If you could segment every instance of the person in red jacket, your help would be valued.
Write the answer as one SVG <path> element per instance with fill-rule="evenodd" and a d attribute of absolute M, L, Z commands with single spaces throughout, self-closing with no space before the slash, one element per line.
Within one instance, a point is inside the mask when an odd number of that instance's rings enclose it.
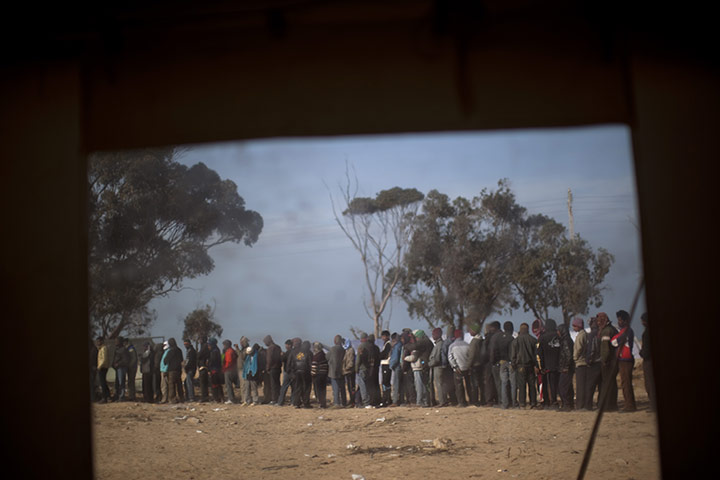
<path fill-rule="evenodd" d="M 224 377 L 227 396 L 226 404 L 236 403 L 233 385 L 235 382 L 235 377 L 237 374 L 236 366 L 237 362 L 237 354 L 233 348 L 231 342 L 228 340 L 223 340 L 223 359 L 222 370 Z"/>
<path fill-rule="evenodd" d="M 629 327 L 630 319 L 629 313 L 623 310 L 619 310 L 616 314 L 620 330 L 611 340 L 611 344 L 616 348 L 618 364 L 624 401 L 624 412 L 632 412 L 636 410 L 636 406 L 632 381 L 632 373 L 634 365 L 634 357 L 632 351 L 634 344 L 634 331 Z"/>

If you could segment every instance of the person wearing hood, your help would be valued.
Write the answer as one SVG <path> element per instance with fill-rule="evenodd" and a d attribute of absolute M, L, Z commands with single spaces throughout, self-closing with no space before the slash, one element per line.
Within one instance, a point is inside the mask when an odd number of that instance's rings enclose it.
<path fill-rule="evenodd" d="M 378 406 L 381 401 L 380 384 L 379 380 L 380 366 L 380 350 L 376 343 L 376 339 L 374 334 L 369 334 L 367 339 L 368 355 L 368 359 L 370 367 L 369 371 L 369 375 L 367 379 L 368 393 L 370 400 L 370 405 L 374 406 Z"/>
<path fill-rule="evenodd" d="M 612 325 L 606 312 L 600 312 L 597 316 L 600 331 L 599 335 L 600 341 L 600 354 L 602 381 L 601 384 L 600 395 L 604 395 L 603 390 L 607 385 L 608 391 L 608 395 L 605 406 L 605 411 L 618 411 L 618 393 L 617 376 L 618 372 L 617 351 L 617 347 L 612 344 L 612 338 L 618 334 L 618 330 Z"/>
<path fill-rule="evenodd" d="M 510 358 L 511 352 L 511 346 L 514 339 L 513 334 L 513 323 L 507 320 L 503 325 L 503 331 L 494 338 L 493 353 L 497 360 L 501 394 L 502 408 L 505 409 L 518 406 L 516 391 L 516 381 L 514 368 Z"/>
<path fill-rule="evenodd" d="M 178 403 L 182 401 L 182 385 L 181 378 L 183 355 L 174 338 L 168 338 L 168 349 L 163 359 L 163 362 L 167 369 L 167 379 L 168 385 L 167 389 L 168 395 L 168 401 L 171 403 Z"/>
<path fill-rule="evenodd" d="M 197 370 L 197 352 L 189 339 L 185 339 L 183 343 L 186 350 L 186 359 L 184 363 L 185 379 L 185 396 L 188 401 L 193 402 L 195 401 L 194 386 L 193 380 Z"/>
<path fill-rule="evenodd" d="M 529 334 L 529 325 L 525 323 L 520 324 L 518 336 L 514 339 L 511 345 L 511 361 L 515 369 L 516 380 L 518 388 L 518 398 L 520 408 L 526 408 L 526 398 L 529 398 L 530 408 L 535 408 L 537 405 L 535 381 L 536 383 L 536 375 L 535 370 L 537 366 L 537 339 Z"/>
<path fill-rule="evenodd" d="M 328 365 L 328 374 L 331 381 L 333 392 L 333 407 L 337 408 L 346 406 L 347 400 L 345 389 L 345 378 L 343 372 L 343 362 L 345 351 L 343 348 L 343 339 L 340 335 L 336 335 L 333 340 L 334 345 L 329 350 L 327 355 Z"/>
<path fill-rule="evenodd" d="M 243 386 L 242 397 L 243 405 L 248 405 L 253 406 L 259 404 L 258 384 L 257 380 L 261 372 L 259 364 L 259 353 L 260 347 L 256 342 L 252 347 L 247 346 L 243 352 L 244 355 L 242 376 L 243 380 Z"/>
<path fill-rule="evenodd" d="M 276 345 L 271 336 L 267 335 L 263 340 L 263 343 L 267 346 L 266 357 L 266 365 L 265 369 L 266 373 L 266 377 L 269 384 L 270 404 L 275 404 L 276 401 L 279 395 L 280 387 L 280 380 L 282 365 L 282 352 L 280 346 Z"/>
<path fill-rule="evenodd" d="M 560 341 L 557 332 L 557 323 L 552 319 L 547 319 L 545 327 L 545 331 L 539 339 L 538 353 L 539 361 L 539 367 L 544 375 L 544 382 L 547 389 L 544 408 L 556 407 L 557 405 L 559 382 L 559 367 Z"/>
<path fill-rule="evenodd" d="M 559 364 L 559 393 L 561 401 L 561 405 L 560 410 L 565 412 L 573 410 L 574 406 L 573 378 L 575 366 L 573 354 L 573 342 L 569 334 L 567 325 L 563 323 L 557 327 L 557 333 L 560 343 Z"/>
<path fill-rule="evenodd" d="M 166 395 L 166 385 L 164 375 L 162 371 L 162 358 L 166 351 L 166 342 L 153 345 L 153 385 L 154 399 L 155 403 L 160 403 Z"/>
<path fill-rule="evenodd" d="M 454 340 L 450 346 L 448 353 L 448 361 L 454 373 L 454 381 L 458 407 L 467 407 L 466 392 L 470 392 L 472 387 L 472 382 L 470 374 L 471 364 L 471 355 L 470 346 L 463 338 L 462 330 L 458 329 L 454 333 Z"/>
<path fill-rule="evenodd" d="M 309 341 L 304 341 L 292 349 L 291 354 L 291 367 L 293 375 L 293 405 L 297 408 L 311 408 L 309 400 L 310 396 L 311 383 L 311 359 L 312 355 Z"/>
<path fill-rule="evenodd" d="M 140 369 L 142 377 L 142 389 L 143 399 L 145 403 L 153 403 L 153 351 L 150 342 L 145 342 L 143 352 L 140 357 Z"/>
<path fill-rule="evenodd" d="M 351 344 L 350 340 L 346 339 L 343 345 L 345 351 L 343 359 L 343 365 L 342 369 L 349 396 L 348 407 L 355 407 L 356 373 L 355 369 L 356 359 L 355 351 Z"/>
<path fill-rule="evenodd" d="M 542 409 L 548 398 L 547 383 L 544 373 L 540 367 L 540 358 L 537 354 L 540 345 L 539 342 L 540 337 L 545 333 L 545 327 L 543 321 L 540 319 L 535 319 L 532 324 L 532 333 L 537 340 L 535 351 L 536 351 L 536 363 L 535 372 L 537 379 L 538 398 L 539 406 Z"/>
<path fill-rule="evenodd" d="M 314 342 L 312 347 L 311 370 L 311 376 L 315 397 L 318 401 L 321 409 L 327 408 L 326 399 L 327 383 L 329 368 L 328 361 L 320 342 Z"/>

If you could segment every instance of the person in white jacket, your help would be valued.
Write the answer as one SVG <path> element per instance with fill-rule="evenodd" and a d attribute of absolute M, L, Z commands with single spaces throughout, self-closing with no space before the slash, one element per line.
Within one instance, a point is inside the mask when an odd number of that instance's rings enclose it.
<path fill-rule="evenodd" d="M 451 345 L 448 352 L 448 360 L 454 372 L 454 380 L 457 399 L 459 407 L 467 407 L 467 402 L 465 392 L 470 390 L 471 386 L 470 369 L 470 346 L 462 337 L 462 330 L 455 330 L 454 335 L 455 339 Z"/>

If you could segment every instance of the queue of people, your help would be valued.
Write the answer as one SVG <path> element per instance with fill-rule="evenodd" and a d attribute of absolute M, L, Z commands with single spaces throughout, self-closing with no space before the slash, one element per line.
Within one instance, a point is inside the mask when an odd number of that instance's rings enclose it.
<path fill-rule="evenodd" d="M 624 401 L 623 412 L 637 410 L 631 376 L 634 368 L 634 332 L 629 326 L 630 315 L 622 309 L 616 313 L 617 329 L 604 311 L 589 320 L 587 330 L 583 318 L 575 317 L 569 326 L 576 334 L 573 339 L 568 326 L 550 320 L 522 323 L 517 334 L 512 323 L 489 322 L 483 335 L 478 324 L 467 325 L 468 342 L 464 331 L 451 328 L 444 335 L 440 328 L 432 329 L 430 337 L 422 330 L 383 331 L 377 342 L 374 335 L 361 334 L 356 350 L 349 340 L 337 334 L 331 346 L 296 338 L 286 340 L 283 349 L 269 335 L 264 338 L 262 346 L 243 336 L 237 345 L 226 339 L 220 345 L 215 338 L 203 338 L 197 351 L 189 340 L 184 340 L 185 355 L 173 337 L 160 344 L 145 343 L 140 353 L 126 339 L 117 338 L 111 359 L 104 338 L 98 338 L 91 354 L 92 378 L 94 400 L 100 403 L 112 401 L 136 401 L 135 376 L 138 371 L 142 376 L 142 400 L 149 403 L 208 402 L 249 405 L 264 404 L 312 409 L 311 394 L 319 408 L 367 408 L 400 406 L 441 407 L 495 406 L 502 408 L 550 408 L 562 411 L 596 409 L 604 384 L 608 389 L 606 411 L 618 411 L 618 374 Z M 654 401 L 647 317 L 646 313 L 642 317 L 645 330 L 640 351 L 651 409 Z M 106 380 L 109 368 L 115 369 L 115 387 L 112 393 Z M 328 385 L 333 390 L 331 399 L 327 398 Z"/>

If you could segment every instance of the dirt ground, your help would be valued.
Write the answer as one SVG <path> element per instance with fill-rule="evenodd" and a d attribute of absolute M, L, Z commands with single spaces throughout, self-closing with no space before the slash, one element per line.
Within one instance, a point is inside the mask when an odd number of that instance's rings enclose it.
<path fill-rule="evenodd" d="M 121 402 L 93 406 L 96 479 L 156 478 L 195 479 L 315 478 L 352 480 L 361 474 L 365 479 L 472 478 L 497 479 L 520 478 L 547 479 L 576 478 L 597 412 L 503 409 L 489 407 L 445 408 L 396 407 L 371 409 L 319 409 L 299 409 L 266 405 L 248 406 L 202 403 L 167 405 Z M 633 413 L 605 413 L 586 476 L 590 479 L 660 479 L 659 458 L 655 415 L 649 411 L 640 367 L 636 366 L 634 380 L 638 411 Z M 622 408 L 622 392 L 618 400 Z"/>

